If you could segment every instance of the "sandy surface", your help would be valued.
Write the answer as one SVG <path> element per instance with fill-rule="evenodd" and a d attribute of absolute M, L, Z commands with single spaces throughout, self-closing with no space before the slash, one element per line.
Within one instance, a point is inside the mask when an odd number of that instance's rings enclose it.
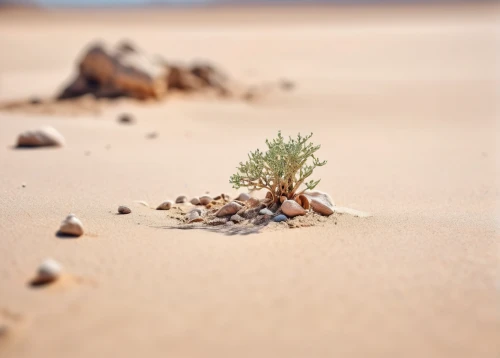
<path fill-rule="evenodd" d="M 497 99 L 496 8 L 488 6 L 475 8 L 386 9 L 342 8 L 292 8 L 285 11 L 229 10 L 110 12 L 0 13 L 0 100 L 54 95 L 69 78 L 82 47 L 96 37 L 111 41 L 127 37 L 146 49 L 173 59 L 209 58 L 223 67 L 234 77 L 250 83 L 286 77 L 298 83 L 293 93 L 276 92 L 254 103 L 176 98 L 155 105 L 125 101 L 104 104 L 99 112 L 59 115 L 0 112 L 0 325 L 0 355 L 7 357 L 169 356 L 180 357 L 500 357 L 499 209 Z M 265 231 L 250 235 L 226 235 L 196 230 L 168 230 L 164 214 L 133 202 L 141 199 L 153 206 L 181 194 L 232 193 L 228 180 L 238 162 L 280 129 L 287 134 L 314 132 L 314 140 L 323 145 L 318 155 L 330 162 L 315 175 L 323 179 L 319 188 L 330 193 L 338 204 L 375 213 L 371 218 L 338 217 L 337 224 L 309 228 Z M 51 124 L 65 136 L 68 145 L 62 149 L 16 150 L 12 148 L 19 132 Z M 34 289 L 26 285 L 44 257 L 58 259 L 68 276 L 51 287 Z M 78 239 L 59 239 L 55 234 L 61 221 L 71 211 L 85 224 L 86 234 Z M 136 114 L 137 125 L 119 126 L 115 117 L 125 111 Z M 114 215 L 119 204 L 132 207 L 130 216 Z M 160 133 L 157 139 L 145 138 L 151 130 Z"/>

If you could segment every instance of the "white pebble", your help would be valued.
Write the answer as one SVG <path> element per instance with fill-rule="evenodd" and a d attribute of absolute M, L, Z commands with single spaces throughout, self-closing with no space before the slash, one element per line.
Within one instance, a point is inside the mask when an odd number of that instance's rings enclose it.
<path fill-rule="evenodd" d="M 54 260 L 49 258 L 49 259 L 44 260 L 41 264 L 38 269 L 38 274 L 36 278 L 37 283 L 48 283 L 56 280 L 59 278 L 62 271 L 62 266 L 58 262 Z"/>
<path fill-rule="evenodd" d="M 44 127 L 37 130 L 31 131 L 27 131 L 20 134 L 17 141 L 17 147 L 31 147 L 54 146 L 63 146 L 65 143 L 65 139 L 55 128 L 51 127 Z"/>
<path fill-rule="evenodd" d="M 81 236 L 83 233 L 83 226 L 81 221 L 73 214 L 69 214 L 62 222 L 59 231 L 60 233 L 73 236 Z"/>

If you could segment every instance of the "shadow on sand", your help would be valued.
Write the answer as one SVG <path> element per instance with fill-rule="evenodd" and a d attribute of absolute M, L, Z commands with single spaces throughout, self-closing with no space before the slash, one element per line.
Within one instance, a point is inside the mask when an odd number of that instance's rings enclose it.
<path fill-rule="evenodd" d="M 249 227 L 250 226 L 226 226 L 224 225 L 211 227 L 190 225 L 181 226 L 154 226 L 157 228 L 172 230 L 200 230 L 222 234 L 228 236 L 257 234 L 268 224 L 266 223 L 261 225 Z"/>

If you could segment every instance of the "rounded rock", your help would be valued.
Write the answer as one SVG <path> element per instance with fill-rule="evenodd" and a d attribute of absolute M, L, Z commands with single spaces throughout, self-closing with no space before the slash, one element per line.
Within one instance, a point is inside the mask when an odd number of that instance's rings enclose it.
<path fill-rule="evenodd" d="M 282 204 L 281 209 L 286 216 L 290 217 L 294 217 L 300 215 L 305 215 L 306 213 L 305 209 L 300 206 L 296 201 L 292 200 L 285 200 Z"/>
<path fill-rule="evenodd" d="M 187 216 L 188 222 L 189 223 L 204 221 L 203 220 L 202 216 L 201 218 L 202 213 L 201 210 L 197 209 L 190 211 Z"/>
<path fill-rule="evenodd" d="M 172 201 L 166 201 L 162 203 L 155 209 L 158 210 L 170 210 L 173 204 Z"/>
<path fill-rule="evenodd" d="M 245 220 L 244 218 L 237 214 L 231 216 L 230 220 L 236 223 L 239 223 Z"/>
<path fill-rule="evenodd" d="M 79 236 L 83 235 L 83 226 L 81 221 L 73 214 L 69 214 L 62 222 L 59 231 L 59 233 L 67 235 L 79 237 Z"/>
<path fill-rule="evenodd" d="M 205 205 L 209 204 L 212 200 L 213 199 L 209 196 L 205 195 L 199 198 L 199 201 L 201 205 Z"/>
<path fill-rule="evenodd" d="M 285 215 L 281 214 L 273 218 L 273 221 L 276 222 L 282 222 L 287 220 L 288 219 Z"/>
<path fill-rule="evenodd" d="M 43 261 L 39 267 L 37 273 L 36 282 L 41 284 L 46 283 L 52 282 L 56 280 L 60 277 L 62 270 L 62 266 L 58 262 L 50 258 Z"/>
<path fill-rule="evenodd" d="M 129 214 L 131 213 L 131 209 L 125 206 L 119 206 L 118 209 L 118 213 L 121 214 Z"/>
<path fill-rule="evenodd" d="M 187 201 L 187 197 L 183 195 L 176 197 L 175 203 L 182 204 L 182 203 L 186 203 Z"/>
<path fill-rule="evenodd" d="M 303 194 L 309 199 L 311 208 L 316 212 L 322 215 L 328 216 L 333 214 L 334 210 L 335 204 L 333 200 L 330 195 L 324 192 L 318 191 L 307 191 Z"/>
<path fill-rule="evenodd" d="M 37 130 L 24 132 L 19 135 L 17 141 L 17 147 L 33 147 L 56 146 L 63 146 L 65 143 L 65 139 L 55 128 L 51 127 L 44 127 Z"/>
<path fill-rule="evenodd" d="M 234 202 L 230 202 L 222 207 L 216 214 L 217 217 L 227 216 L 228 215 L 233 215 L 243 208 L 243 206 L 239 204 Z"/>
<path fill-rule="evenodd" d="M 261 210 L 258 212 L 262 215 L 267 215 L 272 216 L 274 213 L 270 210 L 267 208 L 265 208 Z"/>
<path fill-rule="evenodd" d="M 191 204 L 194 205 L 200 205 L 200 201 L 199 198 L 195 197 L 196 198 L 192 198 L 190 201 Z"/>

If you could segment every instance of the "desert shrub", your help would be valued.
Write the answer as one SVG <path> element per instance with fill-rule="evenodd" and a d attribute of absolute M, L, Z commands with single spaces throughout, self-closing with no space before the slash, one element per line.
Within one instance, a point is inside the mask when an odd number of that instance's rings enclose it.
<path fill-rule="evenodd" d="M 267 151 L 263 152 L 258 149 L 248 154 L 248 159 L 245 163 L 241 162 L 237 168 L 237 173 L 230 177 L 230 182 L 236 190 L 242 187 L 247 187 L 250 191 L 255 190 L 267 189 L 271 193 L 273 202 L 278 202 L 282 196 L 291 199 L 300 194 L 306 189 L 313 190 L 321 180 L 314 180 L 306 181 L 312 174 L 315 168 L 325 165 L 327 161 L 321 161 L 313 154 L 320 149 L 320 145 L 315 145 L 309 141 L 313 134 L 312 133 L 304 137 L 298 134 L 296 139 L 290 138 L 286 141 L 279 131 L 277 137 L 271 141 L 266 139 Z"/>

